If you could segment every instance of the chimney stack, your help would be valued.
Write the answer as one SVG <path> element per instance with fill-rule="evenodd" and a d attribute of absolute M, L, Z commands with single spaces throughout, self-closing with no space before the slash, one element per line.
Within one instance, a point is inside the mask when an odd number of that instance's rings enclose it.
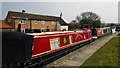
<path fill-rule="evenodd" d="M 60 18 L 62 18 L 62 11 L 60 14 Z"/>
<path fill-rule="evenodd" d="M 25 10 L 22 10 L 23 13 L 25 13 Z"/>

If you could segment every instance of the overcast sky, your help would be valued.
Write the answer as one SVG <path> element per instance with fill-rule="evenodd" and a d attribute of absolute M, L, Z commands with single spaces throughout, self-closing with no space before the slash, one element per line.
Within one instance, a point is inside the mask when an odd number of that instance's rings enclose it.
<path fill-rule="evenodd" d="M 63 14 L 62 18 L 68 23 L 75 19 L 77 15 L 79 15 L 84 12 L 93 12 L 97 14 L 101 17 L 101 19 L 107 22 L 118 22 L 118 3 L 119 2 L 110 0 L 107 2 L 93 2 L 95 1 L 91 2 L 81 2 L 83 1 L 79 2 L 9 2 L 9 0 L 4 0 L 6 1 L 2 2 L 2 18 L 3 20 L 6 16 L 8 11 L 12 10 L 13 11 L 17 11 L 22 12 L 20 11 L 24 9 L 26 12 L 27 14 L 27 12 L 30 13 L 44 15 L 48 15 L 59 16 L 62 11 L 62 16 Z"/>

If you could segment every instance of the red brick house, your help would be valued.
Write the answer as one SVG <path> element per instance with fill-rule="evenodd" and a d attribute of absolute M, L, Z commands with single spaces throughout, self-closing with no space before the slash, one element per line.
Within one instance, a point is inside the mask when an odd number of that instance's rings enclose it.
<path fill-rule="evenodd" d="M 19 29 L 23 32 L 27 31 L 28 30 L 39 30 L 40 32 L 49 31 L 64 30 L 68 30 L 68 26 L 66 22 L 60 17 L 51 16 L 43 15 L 36 14 L 26 13 L 25 11 L 21 12 L 9 11 L 5 19 L 5 21 L 7 24 L 15 29 Z M 62 28 L 63 26 L 64 28 L 65 29 Z"/>
<path fill-rule="evenodd" d="M 4 20 L 0 20 L 0 25 L 1 27 L 0 28 L 5 29 L 12 29 L 14 27 L 11 26 L 6 22 Z"/>
<path fill-rule="evenodd" d="M 0 32 L 3 31 L 14 31 L 14 28 L 8 24 L 8 23 L 3 20 L 0 20 Z"/>

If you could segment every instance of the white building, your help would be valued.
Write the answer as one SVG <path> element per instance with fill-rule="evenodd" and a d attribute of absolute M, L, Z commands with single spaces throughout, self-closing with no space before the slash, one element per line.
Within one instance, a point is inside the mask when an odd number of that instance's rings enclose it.
<path fill-rule="evenodd" d="M 68 30 L 68 25 L 62 18 L 58 18 L 57 21 L 57 31 L 64 30 Z"/>

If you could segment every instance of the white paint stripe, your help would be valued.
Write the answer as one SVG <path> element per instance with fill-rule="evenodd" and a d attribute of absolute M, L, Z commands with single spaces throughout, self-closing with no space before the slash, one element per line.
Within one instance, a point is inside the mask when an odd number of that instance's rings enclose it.
<path fill-rule="evenodd" d="M 69 35 L 67 34 L 55 34 L 57 35 L 52 35 L 40 36 L 34 36 L 34 38 L 46 37 L 55 36 L 65 35 Z M 80 32 L 76 32 L 74 33 L 68 33 L 71 34 L 78 34 Z"/>
<path fill-rule="evenodd" d="M 76 32 L 74 31 L 61 31 L 57 32 L 49 32 L 37 33 L 27 33 L 25 34 L 32 35 L 39 35 L 50 34 L 63 33 L 69 33 L 73 32 L 71 33 Z M 75 31 L 77 32 L 84 32 L 84 30 L 80 30 L 80 31 Z M 89 31 L 91 30 L 86 30 Z"/>

